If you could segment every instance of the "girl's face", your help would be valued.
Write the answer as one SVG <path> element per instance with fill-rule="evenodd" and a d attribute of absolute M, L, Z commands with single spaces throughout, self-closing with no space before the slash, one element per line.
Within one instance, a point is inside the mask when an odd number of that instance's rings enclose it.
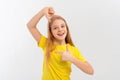
<path fill-rule="evenodd" d="M 51 27 L 51 30 L 53 35 L 56 40 L 62 41 L 63 40 L 64 42 L 67 34 L 67 30 L 66 25 L 64 21 L 60 19 L 58 19 L 54 21 Z"/>

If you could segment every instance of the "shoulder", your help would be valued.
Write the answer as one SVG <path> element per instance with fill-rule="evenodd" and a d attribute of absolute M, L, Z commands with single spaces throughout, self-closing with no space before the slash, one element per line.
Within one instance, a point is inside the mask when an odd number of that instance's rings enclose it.
<path fill-rule="evenodd" d="M 67 44 L 69 49 L 73 52 L 74 51 L 79 51 L 77 47 L 72 45 L 68 43 L 69 44 Z"/>
<path fill-rule="evenodd" d="M 86 60 L 79 49 L 77 47 L 70 45 L 69 44 L 69 49 L 72 55 L 75 56 L 75 57 L 83 62 L 87 61 Z"/>
<path fill-rule="evenodd" d="M 38 42 L 38 46 L 43 48 L 44 47 L 46 46 L 47 42 L 47 37 L 46 37 L 43 35 L 42 35 Z"/>

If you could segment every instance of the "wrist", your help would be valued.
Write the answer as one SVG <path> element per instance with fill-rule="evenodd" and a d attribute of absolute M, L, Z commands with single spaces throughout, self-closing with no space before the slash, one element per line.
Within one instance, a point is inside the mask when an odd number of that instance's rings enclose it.
<path fill-rule="evenodd" d="M 46 7 L 41 10 L 43 15 L 47 14 L 48 12 L 49 7 Z"/>
<path fill-rule="evenodd" d="M 70 61 L 71 62 L 73 63 L 75 58 L 72 54 L 71 56 Z"/>
<path fill-rule="evenodd" d="M 43 8 L 40 12 L 42 15 L 43 17 L 45 14 L 45 10 Z"/>

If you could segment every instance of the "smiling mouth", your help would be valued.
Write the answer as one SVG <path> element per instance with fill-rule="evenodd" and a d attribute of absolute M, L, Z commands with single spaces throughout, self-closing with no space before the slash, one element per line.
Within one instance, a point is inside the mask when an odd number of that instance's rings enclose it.
<path fill-rule="evenodd" d="M 59 33 L 61 34 L 57 34 L 58 36 L 62 36 L 66 33 Z"/>

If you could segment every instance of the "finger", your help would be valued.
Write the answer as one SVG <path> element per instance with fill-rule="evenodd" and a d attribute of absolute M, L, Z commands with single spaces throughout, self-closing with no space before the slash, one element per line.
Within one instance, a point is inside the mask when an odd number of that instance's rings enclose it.
<path fill-rule="evenodd" d="M 49 14 L 46 14 L 46 17 L 49 21 L 50 16 L 49 18 Z"/>
<path fill-rule="evenodd" d="M 51 7 L 49 7 L 50 10 L 55 10 Z"/>
<path fill-rule="evenodd" d="M 47 13 L 46 17 L 49 23 L 50 22 L 51 22 L 49 15 Z"/>
<path fill-rule="evenodd" d="M 66 51 L 69 52 L 69 49 L 67 44 L 66 47 Z"/>
<path fill-rule="evenodd" d="M 49 9 L 49 13 L 53 14 L 54 12 L 54 10 L 51 6 Z"/>
<path fill-rule="evenodd" d="M 54 14 L 54 10 L 49 10 L 49 14 Z"/>
<path fill-rule="evenodd" d="M 49 11 L 54 11 L 54 9 L 53 8 L 49 8 Z"/>
<path fill-rule="evenodd" d="M 54 11 L 49 11 L 49 15 L 51 16 L 54 15 Z"/>

